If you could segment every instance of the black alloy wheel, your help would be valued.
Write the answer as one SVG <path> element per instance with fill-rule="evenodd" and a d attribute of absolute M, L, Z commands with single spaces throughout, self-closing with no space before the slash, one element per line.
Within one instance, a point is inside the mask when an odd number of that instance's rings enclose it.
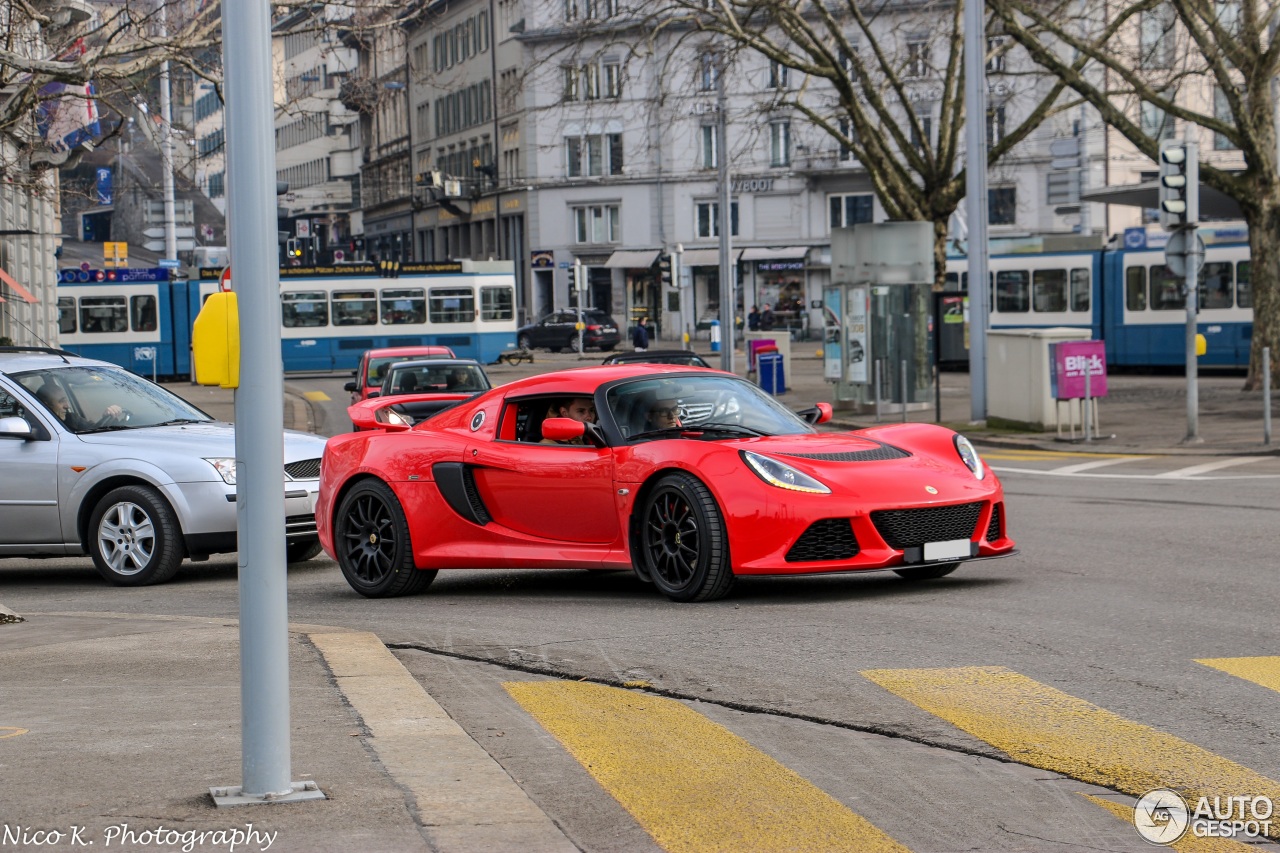
<path fill-rule="evenodd" d="M 735 579 L 730 565 L 727 536 L 723 517 L 710 490 L 698 479 L 684 472 L 666 474 L 657 482 L 644 503 L 640 527 L 640 574 L 648 576 L 664 595 L 677 602 L 696 602 L 717 600 L 727 594 Z"/>
<path fill-rule="evenodd" d="M 901 577 L 911 581 L 936 579 L 950 574 L 958 568 L 959 562 L 953 563 L 940 563 L 917 567 L 893 570 Z"/>
<path fill-rule="evenodd" d="M 391 597 L 414 594 L 426 589 L 437 574 L 436 570 L 421 570 L 415 566 L 407 521 L 399 502 L 391 488 L 381 481 L 370 479 L 358 483 L 343 499 L 335 515 L 334 532 L 334 547 L 342 573 L 352 588 L 361 595 L 372 598 Z"/>

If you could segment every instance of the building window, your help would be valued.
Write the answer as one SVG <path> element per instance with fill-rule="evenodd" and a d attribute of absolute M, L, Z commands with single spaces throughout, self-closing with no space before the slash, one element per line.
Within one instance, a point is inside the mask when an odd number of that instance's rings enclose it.
<path fill-rule="evenodd" d="M 1152 139 L 1174 139 L 1175 128 L 1173 119 L 1162 109 L 1144 100 L 1140 107 L 1140 125 L 1143 133 Z M 1168 97 L 1168 93 L 1160 92 L 1161 96 Z"/>
<path fill-rule="evenodd" d="M 1163 4 L 1141 14 L 1139 26 L 1139 67 L 1151 69 L 1171 68 L 1176 58 L 1175 54 L 1176 46 L 1174 27 L 1176 20 L 1176 12 L 1171 5 Z"/>
<path fill-rule="evenodd" d="M 1002 106 L 988 107 L 986 127 L 987 144 L 992 147 L 1006 137 L 1006 108 Z"/>
<path fill-rule="evenodd" d="M 1016 223 L 1016 210 L 1017 206 L 1016 187 L 1002 187 L 988 189 L 988 220 L 991 225 L 1007 225 Z"/>
<path fill-rule="evenodd" d="M 1006 71 L 1006 64 L 1007 50 L 1004 45 L 1009 41 L 1008 36 L 1001 35 L 987 38 L 987 53 L 988 57 L 986 65 L 987 73 L 1002 73 Z"/>
<path fill-rule="evenodd" d="M 873 194 L 840 194 L 829 196 L 830 224 L 831 229 L 851 226 L 862 223 L 869 223 L 873 221 L 874 198 Z"/>
<path fill-rule="evenodd" d="M 704 125 L 700 127 L 702 160 L 702 168 L 711 169 L 718 167 L 718 149 L 717 145 L 718 139 L 717 128 L 713 125 Z"/>
<path fill-rule="evenodd" d="M 787 89 L 789 68 L 781 64 L 775 60 L 770 60 L 769 66 L 768 89 Z"/>
<path fill-rule="evenodd" d="M 567 102 L 572 102 L 580 99 L 579 78 L 579 73 L 576 66 L 562 66 L 563 88 L 563 100 Z"/>
<path fill-rule="evenodd" d="M 1214 91 L 1214 116 L 1218 121 L 1234 126 L 1234 117 L 1225 91 L 1217 86 Z M 1221 133 L 1214 133 L 1214 150 L 1234 150 L 1239 147 L 1227 136 Z"/>
<path fill-rule="evenodd" d="M 905 78 L 923 78 L 929 74 L 930 48 L 926 40 L 910 41 L 907 45 L 907 62 L 904 74 Z"/>
<path fill-rule="evenodd" d="M 924 116 L 918 116 L 918 125 L 912 122 L 911 129 L 911 145 L 917 152 L 924 153 L 926 146 L 931 145 L 932 129 L 932 120 L 931 116 L 926 115 Z"/>
<path fill-rule="evenodd" d="M 604 89 L 603 96 L 608 99 L 621 99 L 623 85 L 622 66 L 619 62 L 609 61 L 601 65 Z"/>
<path fill-rule="evenodd" d="M 582 0 L 565 0 L 565 21 L 577 21 L 580 17 L 580 8 L 579 4 Z"/>
<path fill-rule="evenodd" d="M 850 82 L 858 82 L 859 76 L 854 58 L 856 51 L 856 44 L 853 40 L 849 40 L 850 50 L 846 51 L 842 47 L 839 51 L 839 62 L 842 73 L 847 77 Z"/>
<path fill-rule="evenodd" d="M 699 89 L 702 91 L 712 91 L 716 89 L 718 77 L 717 60 L 717 56 L 713 53 L 706 53 L 701 56 L 700 61 Z"/>
<path fill-rule="evenodd" d="M 586 6 L 586 18 L 600 20 L 610 18 L 617 14 L 618 11 L 617 0 L 585 0 Z"/>
<path fill-rule="evenodd" d="M 701 238 L 712 238 L 719 237 L 719 202 L 698 202 L 696 206 L 696 235 Z M 730 236 L 737 236 L 739 231 L 739 207 L 737 202 L 733 201 L 730 205 Z"/>
<path fill-rule="evenodd" d="M 567 173 L 569 177 L 597 177 L 605 175 L 620 175 L 623 170 L 623 154 L 621 134 L 597 134 L 577 137 L 566 137 Z"/>
<path fill-rule="evenodd" d="M 790 124 L 788 120 L 770 122 L 770 164 L 774 167 L 784 167 L 791 165 L 791 145 Z"/>
<path fill-rule="evenodd" d="M 849 119 L 838 119 L 838 125 L 839 133 L 848 143 L 841 143 L 838 158 L 839 162 L 846 163 L 855 161 L 856 157 L 852 146 L 858 143 L 857 131 Z"/>
<path fill-rule="evenodd" d="M 620 207 L 616 205 L 596 205 L 573 209 L 576 243 L 618 243 L 620 215 Z"/>

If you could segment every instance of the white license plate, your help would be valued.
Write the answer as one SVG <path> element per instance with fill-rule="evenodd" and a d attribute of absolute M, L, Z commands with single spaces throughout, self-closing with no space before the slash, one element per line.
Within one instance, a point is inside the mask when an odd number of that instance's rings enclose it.
<path fill-rule="evenodd" d="M 965 559 L 971 556 L 970 539 L 958 539 L 941 542 L 931 542 L 923 544 L 923 560 L 928 561 Z"/>

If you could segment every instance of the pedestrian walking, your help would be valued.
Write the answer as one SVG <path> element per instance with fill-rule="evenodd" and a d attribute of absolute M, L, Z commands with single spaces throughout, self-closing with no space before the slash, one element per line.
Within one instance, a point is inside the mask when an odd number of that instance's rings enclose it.
<path fill-rule="evenodd" d="M 643 352 L 647 350 L 649 345 L 649 332 L 647 322 L 647 317 L 642 317 L 634 328 L 632 341 L 635 352 Z"/>

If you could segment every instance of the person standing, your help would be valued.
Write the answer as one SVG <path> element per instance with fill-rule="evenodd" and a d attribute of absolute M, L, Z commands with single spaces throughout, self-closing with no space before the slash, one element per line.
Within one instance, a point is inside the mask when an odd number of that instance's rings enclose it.
<path fill-rule="evenodd" d="M 636 352 L 643 352 L 647 350 L 649 345 L 649 332 L 647 322 L 647 317 L 642 317 L 636 325 L 633 331 L 633 346 Z"/>
<path fill-rule="evenodd" d="M 753 305 L 747 317 L 747 325 L 749 331 L 760 331 L 760 313 L 757 306 Z"/>
<path fill-rule="evenodd" d="M 759 329 L 762 331 L 769 331 L 773 329 L 775 321 L 774 313 L 767 303 L 759 317 Z"/>

